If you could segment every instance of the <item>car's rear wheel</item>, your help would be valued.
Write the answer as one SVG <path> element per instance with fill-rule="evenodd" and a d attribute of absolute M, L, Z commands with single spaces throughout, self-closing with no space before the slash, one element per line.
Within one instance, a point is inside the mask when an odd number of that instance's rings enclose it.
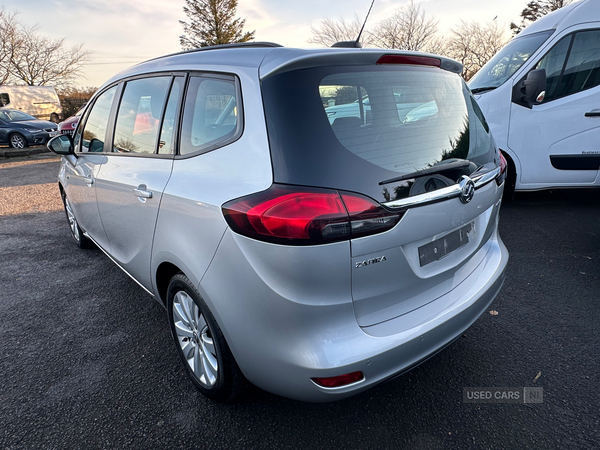
<path fill-rule="evenodd" d="M 211 399 L 217 401 L 229 401 L 235 399 L 243 392 L 246 382 L 227 344 L 223 335 L 212 314 L 196 289 L 187 277 L 182 274 L 177 274 L 170 281 L 167 294 L 169 321 L 172 333 L 178 353 L 184 365 L 186 372 L 198 390 Z"/>
<path fill-rule="evenodd" d="M 92 246 L 92 241 L 84 236 L 83 232 L 79 226 L 71 205 L 65 193 L 64 192 L 61 194 L 65 211 L 70 228 L 71 234 L 77 245 L 81 248 L 88 248 Z"/>
<path fill-rule="evenodd" d="M 24 148 L 28 146 L 26 139 L 21 134 L 17 133 L 14 133 L 9 136 L 9 143 L 12 148 L 16 148 L 20 149 Z"/>

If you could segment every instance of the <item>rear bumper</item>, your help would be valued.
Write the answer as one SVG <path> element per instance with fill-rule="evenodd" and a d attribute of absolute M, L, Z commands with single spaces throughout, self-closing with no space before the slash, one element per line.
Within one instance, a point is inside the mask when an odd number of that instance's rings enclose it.
<path fill-rule="evenodd" d="M 304 401 L 319 402 L 335 401 L 358 393 L 414 367 L 459 337 L 486 309 L 497 295 L 504 281 L 508 252 L 496 232 L 488 244 L 487 255 L 476 272 L 466 282 L 465 289 L 452 291 L 420 308 L 390 321 L 372 327 L 362 328 L 357 325 L 350 295 L 345 296 L 345 288 L 329 292 L 327 299 L 307 297 L 303 303 L 288 292 L 280 289 L 246 258 L 260 244 L 227 231 L 213 262 L 198 287 L 215 314 L 241 370 L 251 382 L 261 388 L 279 395 Z M 331 377 L 361 370 L 365 377 L 363 381 L 345 387 L 330 389 L 319 387 L 310 380 L 314 377 Z M 328 253 L 349 251 L 339 244 L 329 246 Z M 326 272 L 331 269 L 331 257 L 315 270 Z M 228 281 L 224 272 L 235 275 L 237 282 Z M 288 255 L 293 262 L 294 253 Z"/>

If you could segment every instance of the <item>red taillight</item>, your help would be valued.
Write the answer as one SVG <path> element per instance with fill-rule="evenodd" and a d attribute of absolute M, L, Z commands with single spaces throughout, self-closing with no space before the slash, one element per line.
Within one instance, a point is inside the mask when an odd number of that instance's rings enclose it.
<path fill-rule="evenodd" d="M 375 64 L 398 64 L 421 65 L 440 67 L 441 65 L 441 60 L 437 58 L 423 56 L 411 55 L 382 55 Z"/>
<path fill-rule="evenodd" d="M 362 372 L 358 371 L 338 376 L 323 378 L 310 378 L 318 385 L 327 388 L 335 388 L 344 386 L 363 380 L 364 376 Z"/>
<path fill-rule="evenodd" d="M 500 173 L 497 178 L 496 176 L 496 181 L 499 187 L 505 180 L 507 175 L 507 171 L 508 165 L 506 160 L 502 152 L 499 152 L 500 158 Z"/>
<path fill-rule="evenodd" d="M 332 190 L 279 185 L 275 184 L 265 191 L 228 202 L 222 206 L 223 213 L 230 227 L 237 233 L 264 241 L 295 245 L 313 245 L 351 239 L 388 230 L 400 220 L 401 214 L 389 212 L 370 198 L 357 194 Z"/>

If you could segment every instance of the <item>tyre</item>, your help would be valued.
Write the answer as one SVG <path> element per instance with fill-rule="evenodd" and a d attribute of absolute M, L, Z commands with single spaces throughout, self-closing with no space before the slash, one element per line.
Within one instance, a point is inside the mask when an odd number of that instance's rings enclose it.
<path fill-rule="evenodd" d="M 182 274 L 177 274 L 170 281 L 167 292 L 167 300 L 169 320 L 172 334 L 179 355 L 183 363 L 187 374 L 199 391 L 207 397 L 215 401 L 230 401 L 238 397 L 243 391 L 247 383 L 236 362 L 227 344 L 223 335 L 212 314 L 196 289 L 187 277 Z"/>
<path fill-rule="evenodd" d="M 503 152 L 503 154 L 507 162 L 507 175 L 505 181 L 505 185 L 503 195 L 503 201 L 506 202 L 513 200 L 514 196 L 517 175 L 516 172 L 516 167 L 512 159 L 507 154 Z"/>
<path fill-rule="evenodd" d="M 21 149 L 27 147 L 28 145 L 26 139 L 21 134 L 17 133 L 14 133 L 9 136 L 9 141 L 10 147 L 15 148 Z"/>
<path fill-rule="evenodd" d="M 50 116 L 50 121 L 54 123 L 59 123 L 59 118 L 58 114 L 54 113 L 53 112 Z"/>
<path fill-rule="evenodd" d="M 72 236 L 79 248 L 90 248 L 93 244 L 91 240 L 84 236 L 83 232 L 79 226 L 76 219 L 70 203 L 64 192 L 61 193 L 61 194 L 65 211 L 69 225 Z"/>

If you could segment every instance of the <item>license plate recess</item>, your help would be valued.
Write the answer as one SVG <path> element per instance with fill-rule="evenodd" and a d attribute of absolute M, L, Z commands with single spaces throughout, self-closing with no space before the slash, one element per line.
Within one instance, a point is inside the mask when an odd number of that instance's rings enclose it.
<path fill-rule="evenodd" d="M 438 261 L 454 251 L 468 244 L 469 240 L 469 235 L 475 230 L 474 223 L 472 222 L 446 235 L 418 248 L 420 266 L 422 267 L 435 261 Z"/>

